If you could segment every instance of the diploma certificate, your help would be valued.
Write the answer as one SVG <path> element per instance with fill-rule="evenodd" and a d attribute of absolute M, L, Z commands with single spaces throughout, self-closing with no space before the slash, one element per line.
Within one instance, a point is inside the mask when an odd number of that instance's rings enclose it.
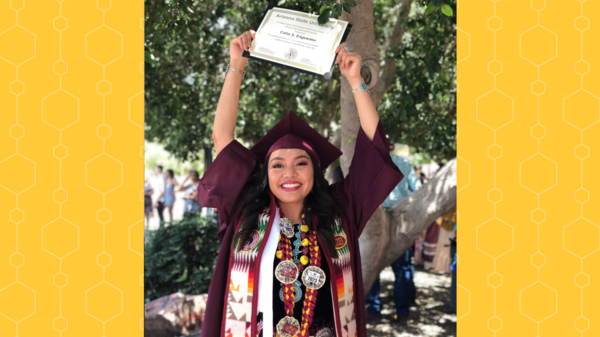
<path fill-rule="evenodd" d="M 249 58 L 268 62 L 280 66 L 289 68 L 324 77 L 326 79 L 330 79 L 334 68 L 334 62 L 336 57 L 335 50 L 346 38 L 351 27 L 348 22 L 331 18 L 328 23 L 321 25 L 317 22 L 318 15 L 273 6 L 269 6 L 256 32 L 256 38 L 252 43 L 249 54 L 246 50 L 242 56 Z"/>

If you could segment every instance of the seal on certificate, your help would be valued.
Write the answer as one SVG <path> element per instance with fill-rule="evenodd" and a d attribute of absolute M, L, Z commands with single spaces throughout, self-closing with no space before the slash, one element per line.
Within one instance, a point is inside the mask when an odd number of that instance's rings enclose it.
<path fill-rule="evenodd" d="M 294 48 L 290 48 L 289 50 L 284 53 L 284 57 L 289 60 L 293 60 L 298 56 L 298 52 Z"/>

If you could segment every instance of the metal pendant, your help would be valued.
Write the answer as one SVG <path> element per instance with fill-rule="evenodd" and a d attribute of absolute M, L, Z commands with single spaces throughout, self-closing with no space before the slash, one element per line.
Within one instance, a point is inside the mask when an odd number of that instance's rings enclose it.
<path fill-rule="evenodd" d="M 321 268 L 314 266 L 308 266 L 304 271 L 302 275 L 302 281 L 305 286 L 310 289 L 317 290 L 321 288 L 325 284 L 326 276 L 324 272 Z"/>
<path fill-rule="evenodd" d="M 278 280 L 282 283 L 286 284 L 290 284 L 294 282 L 298 277 L 299 271 L 297 267 L 293 262 L 288 260 L 285 260 L 280 262 L 277 266 L 275 270 L 275 275 Z"/>
<path fill-rule="evenodd" d="M 296 337 L 300 330 L 300 325 L 298 321 L 293 317 L 289 316 L 286 316 L 280 320 L 276 327 L 278 333 L 280 337 Z"/>
<path fill-rule="evenodd" d="M 279 224 L 281 231 L 286 237 L 290 238 L 294 236 L 294 233 L 293 226 L 289 220 L 288 218 L 280 218 Z"/>
<path fill-rule="evenodd" d="M 316 333 L 315 337 L 335 337 L 335 336 L 330 328 L 324 327 L 326 328 L 324 328 L 320 330 Z"/>

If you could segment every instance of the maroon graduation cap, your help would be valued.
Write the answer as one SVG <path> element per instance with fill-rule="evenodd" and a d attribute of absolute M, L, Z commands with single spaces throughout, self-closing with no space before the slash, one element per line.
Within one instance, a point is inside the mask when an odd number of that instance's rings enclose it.
<path fill-rule="evenodd" d="M 279 149 L 301 149 L 306 151 L 312 155 L 317 161 L 322 170 L 326 169 L 330 164 L 342 155 L 342 152 L 296 115 L 290 111 L 264 136 L 250 149 L 256 156 L 259 162 L 263 163 L 269 154 Z"/>

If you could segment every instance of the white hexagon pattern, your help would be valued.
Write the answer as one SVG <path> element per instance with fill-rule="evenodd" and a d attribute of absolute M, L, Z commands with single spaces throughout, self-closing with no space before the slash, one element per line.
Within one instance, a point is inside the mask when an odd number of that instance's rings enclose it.
<path fill-rule="evenodd" d="M 13 66 L 18 77 L 10 84 L 9 91 L 16 98 L 16 122 L 10 129 L 10 136 L 16 140 L 15 152 L 0 162 L 0 186 L 14 195 L 16 200 L 16 208 L 10 211 L 9 216 L 10 221 L 15 224 L 16 238 L 16 251 L 10 255 L 10 265 L 16 269 L 16 277 L 15 281 L 0 289 L 0 315 L 15 323 L 17 336 L 19 332 L 19 324 L 35 314 L 37 306 L 37 295 L 36 290 L 31 288 L 19 279 L 19 269 L 26 264 L 26 257 L 19 250 L 19 225 L 26 220 L 26 210 L 19 208 L 19 196 L 26 191 L 36 185 L 37 175 L 35 162 L 28 158 L 26 153 L 19 152 L 19 141 L 25 137 L 25 127 L 19 123 L 19 103 L 20 97 L 26 90 L 26 83 L 19 79 L 19 68 L 35 57 L 37 46 L 36 35 L 20 24 L 18 20 L 19 13 L 25 6 L 24 2 L 11 2 L 10 7 L 14 12 L 16 19 L 16 24 L 0 33 L 0 58 Z M 22 303 L 17 311 L 13 307 L 15 302 Z M 18 41 L 22 48 L 10 48 Z M 16 176 L 26 177 L 26 179 L 11 179 Z"/>
<path fill-rule="evenodd" d="M 140 313 L 131 315 L 133 306 L 142 308 L 143 300 L 132 305 L 128 284 L 120 267 L 135 258 L 134 287 L 138 289 L 144 250 L 134 249 L 144 227 L 132 226 L 127 230 L 115 222 L 123 220 L 123 195 L 130 190 L 139 191 L 139 186 L 123 185 L 123 165 L 132 168 L 130 157 L 135 157 L 138 164 L 143 162 L 142 128 L 114 119 L 118 114 L 129 115 L 131 120 L 143 126 L 143 94 L 138 94 L 143 87 L 143 57 L 132 57 L 133 33 L 142 41 L 143 23 L 143 2 L 100 0 L 82 2 L 62 0 L 48 1 L 0 0 L 0 41 L 1 119 L 5 129 L 0 160 L 0 189 L 3 199 L 5 223 L 0 226 L 2 253 L 0 296 L 0 336 L 115 336 L 124 332 L 122 323 L 132 317 L 127 336 L 140 336 L 139 324 Z M 134 144 L 133 156 L 124 157 L 124 145 L 114 150 L 109 147 L 125 140 Z M 123 129 L 139 131 L 133 139 L 129 133 L 123 138 Z M 122 75 L 131 69 L 140 76 Z M 133 223 L 143 218 L 125 216 Z M 130 200 L 137 205 L 142 204 L 137 197 Z M 125 91 L 125 101 L 118 98 Z M 135 93 L 142 98 L 140 106 Z M 82 281 L 95 277 L 91 283 Z"/>

